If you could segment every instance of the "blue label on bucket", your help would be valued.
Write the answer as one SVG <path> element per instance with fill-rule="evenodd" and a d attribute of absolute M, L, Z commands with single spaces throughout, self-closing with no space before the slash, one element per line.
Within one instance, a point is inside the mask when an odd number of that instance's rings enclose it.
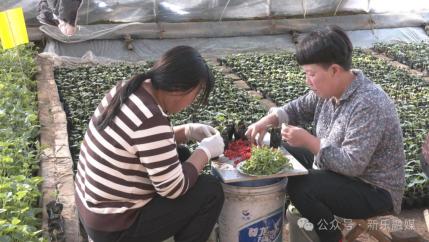
<path fill-rule="evenodd" d="M 282 238 L 281 233 L 282 235 L 283 215 L 283 209 L 281 208 L 263 218 L 251 222 L 251 224 L 248 224 L 239 231 L 239 242 L 281 242 Z"/>

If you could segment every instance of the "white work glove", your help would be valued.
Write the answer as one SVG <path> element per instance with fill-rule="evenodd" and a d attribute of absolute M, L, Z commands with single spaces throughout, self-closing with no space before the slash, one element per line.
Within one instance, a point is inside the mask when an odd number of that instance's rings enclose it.
<path fill-rule="evenodd" d="M 195 140 L 199 142 L 203 140 L 203 139 L 214 135 L 219 134 L 219 132 L 214 128 L 208 125 L 197 123 L 190 123 L 185 125 L 185 135 L 188 141 L 191 140 Z"/>
<path fill-rule="evenodd" d="M 202 140 L 197 148 L 203 150 L 207 156 L 209 161 L 212 158 L 217 157 L 222 154 L 223 154 L 224 150 L 224 142 L 222 137 L 218 134 L 205 138 L 203 139 Z"/>

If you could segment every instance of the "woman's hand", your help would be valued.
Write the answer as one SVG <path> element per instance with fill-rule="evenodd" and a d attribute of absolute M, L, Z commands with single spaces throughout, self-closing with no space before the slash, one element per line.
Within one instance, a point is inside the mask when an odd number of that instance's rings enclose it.
<path fill-rule="evenodd" d="M 262 145 L 264 136 L 265 136 L 268 127 L 278 126 L 279 124 L 278 119 L 274 112 L 265 116 L 258 121 L 250 125 L 245 133 L 245 135 L 251 143 L 259 145 Z M 258 140 L 255 139 L 258 138 Z"/>
<path fill-rule="evenodd" d="M 203 139 L 195 150 L 191 156 L 186 162 L 190 162 L 197 170 L 199 174 L 200 173 L 211 159 L 220 155 L 224 152 L 224 145 L 223 138 L 218 134 L 208 137 Z"/>
<path fill-rule="evenodd" d="M 214 135 L 219 134 L 219 132 L 214 128 L 208 125 L 197 123 L 190 123 L 185 125 L 185 135 L 188 141 L 189 140 L 194 140 L 199 142 L 203 140 L 203 139 Z"/>
<path fill-rule="evenodd" d="M 302 147 L 306 148 L 312 152 L 313 154 L 317 154 L 319 152 L 320 148 L 320 140 L 316 137 L 314 136 L 304 129 L 296 126 L 282 124 L 282 128 L 281 132 L 282 140 L 286 141 L 289 145 L 296 147 Z"/>
<path fill-rule="evenodd" d="M 208 159 L 206 160 L 208 161 L 212 158 L 217 157 L 222 154 L 223 154 L 224 150 L 224 143 L 223 138 L 219 135 L 221 134 L 217 134 L 203 139 L 199 144 L 197 148 L 203 150 L 206 155 Z"/>
<path fill-rule="evenodd" d="M 251 143 L 259 145 L 262 144 L 263 140 L 264 137 L 267 131 L 267 125 L 261 120 L 259 121 L 254 123 L 250 125 L 245 133 L 246 137 L 251 141 Z M 258 138 L 258 140 L 255 139 Z M 259 133 L 259 137 L 258 135 Z"/>

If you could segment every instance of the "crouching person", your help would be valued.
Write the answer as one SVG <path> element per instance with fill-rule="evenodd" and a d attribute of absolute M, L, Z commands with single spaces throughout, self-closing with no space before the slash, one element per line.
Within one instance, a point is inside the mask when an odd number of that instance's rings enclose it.
<path fill-rule="evenodd" d="M 223 153 L 224 145 L 223 140 L 218 132 L 210 126 L 194 123 L 171 127 L 169 115 L 179 112 L 195 101 L 206 102 L 214 86 L 214 78 L 206 63 L 195 49 L 185 46 L 178 46 L 166 52 L 148 72 L 137 75 L 127 81 L 121 81 L 107 93 L 93 115 L 82 144 L 75 182 L 76 202 L 80 219 L 90 238 L 96 242 L 106 242 L 121 241 L 125 242 L 162 241 L 174 235 L 175 242 L 205 242 L 209 236 L 222 208 L 224 197 L 222 187 L 213 176 L 199 174 L 211 158 Z M 184 143 L 192 139 L 198 141 L 199 145 L 191 155 L 181 148 L 177 149 L 177 144 Z M 180 163 L 179 157 L 186 160 Z"/>
<path fill-rule="evenodd" d="M 306 82 L 311 91 L 279 108 L 273 108 L 268 115 L 250 126 L 247 133 L 252 141 L 259 132 L 259 137 L 263 137 L 267 127 L 283 125 L 281 132 L 287 150 L 310 171 L 308 175 L 289 177 L 287 192 L 292 203 L 306 220 L 305 224 L 309 230 L 314 229 L 319 240 L 323 242 L 341 242 L 342 235 L 334 216 L 350 219 L 364 219 L 387 213 L 400 212 L 405 183 L 405 158 L 400 123 L 394 103 L 382 89 L 365 76 L 361 70 L 352 69 L 352 44 L 344 31 L 334 25 L 324 29 L 311 32 L 297 45 L 296 56 L 306 75 Z M 313 125 L 312 134 L 300 126 Z"/>

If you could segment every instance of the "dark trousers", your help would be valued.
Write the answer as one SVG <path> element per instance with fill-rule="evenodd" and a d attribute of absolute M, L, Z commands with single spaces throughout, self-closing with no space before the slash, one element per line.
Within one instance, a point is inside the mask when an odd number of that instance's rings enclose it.
<path fill-rule="evenodd" d="M 195 184 L 186 194 L 175 199 L 169 199 L 157 195 L 139 211 L 139 216 L 131 227 L 125 231 L 111 232 L 110 233 L 97 231 L 84 227 L 90 237 L 95 242 L 160 242 L 174 235 L 175 242 L 206 242 L 217 220 L 223 205 L 224 197 L 222 187 L 217 179 L 209 175 L 200 175 Z M 182 153 L 187 151 L 178 151 Z"/>
<path fill-rule="evenodd" d="M 389 193 L 385 190 L 369 184 L 357 178 L 346 176 L 327 170 L 315 170 L 311 169 L 314 155 L 306 149 L 291 147 L 286 144 L 285 147 L 299 162 L 309 170 L 309 174 L 301 176 L 293 176 L 288 178 L 287 192 L 292 202 L 299 212 L 313 224 L 314 228 L 322 242 L 338 242 L 342 237 L 341 232 L 333 215 L 349 219 L 364 219 L 388 213 L 393 211 L 393 204 Z"/>

